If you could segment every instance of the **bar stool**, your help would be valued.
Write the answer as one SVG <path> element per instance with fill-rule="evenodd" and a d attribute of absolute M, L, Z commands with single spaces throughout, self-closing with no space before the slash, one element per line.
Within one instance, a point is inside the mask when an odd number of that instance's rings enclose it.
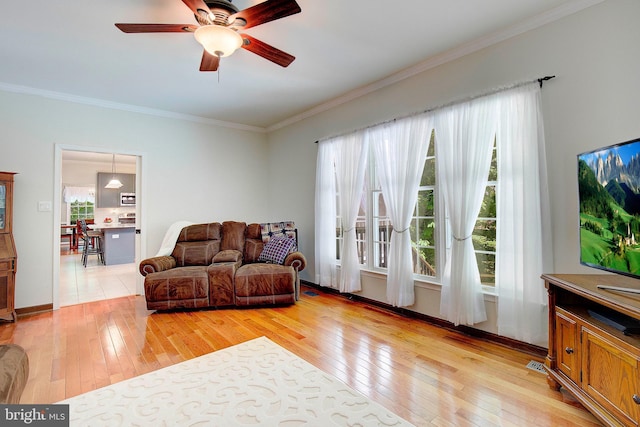
<path fill-rule="evenodd" d="M 104 256 L 102 240 L 103 236 L 103 233 L 98 231 L 90 230 L 88 228 L 85 220 L 79 220 L 82 232 L 81 237 L 83 241 L 83 250 L 81 259 L 84 267 L 86 268 L 88 255 L 93 254 L 97 254 L 99 263 L 104 264 Z"/>

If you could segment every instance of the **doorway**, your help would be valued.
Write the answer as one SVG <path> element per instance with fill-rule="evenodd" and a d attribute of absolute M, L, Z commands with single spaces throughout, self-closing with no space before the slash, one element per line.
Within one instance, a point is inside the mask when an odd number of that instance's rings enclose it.
<path fill-rule="evenodd" d="M 139 216 L 144 202 L 143 191 L 143 170 L 144 154 L 135 152 L 119 151 L 115 152 L 98 148 L 78 147 L 56 145 L 55 162 L 55 178 L 56 190 L 54 196 L 54 267 L 53 302 L 54 309 L 63 306 L 142 293 L 142 278 L 137 272 L 137 266 L 141 256 L 144 252 L 144 244 L 139 237 L 145 221 Z M 133 216 L 135 228 L 135 256 L 133 262 L 113 265 L 103 265 L 96 256 L 88 258 L 86 268 L 81 261 L 81 247 L 73 247 L 71 238 L 63 240 L 62 233 L 56 233 L 65 225 L 69 226 L 76 217 L 70 214 L 70 208 L 65 198 L 65 188 L 93 188 L 95 193 L 98 172 L 112 172 L 128 174 L 135 174 L 136 206 L 97 207 L 95 200 L 87 205 L 93 206 L 95 220 L 101 224 L 109 220 L 118 221 L 124 216 L 130 224 Z"/>

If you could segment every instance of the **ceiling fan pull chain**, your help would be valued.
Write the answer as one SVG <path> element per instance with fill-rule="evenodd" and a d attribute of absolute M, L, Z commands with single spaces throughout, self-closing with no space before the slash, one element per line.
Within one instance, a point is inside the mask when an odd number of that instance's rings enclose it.
<path fill-rule="evenodd" d="M 220 82 L 220 66 L 218 66 L 217 73 L 218 85 Z M 216 51 L 216 55 L 217 53 L 219 63 L 220 63 L 221 53 L 222 52 Z"/>

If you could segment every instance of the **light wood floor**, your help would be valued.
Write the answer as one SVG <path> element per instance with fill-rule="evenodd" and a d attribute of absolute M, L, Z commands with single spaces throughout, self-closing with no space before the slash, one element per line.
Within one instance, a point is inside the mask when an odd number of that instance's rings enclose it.
<path fill-rule="evenodd" d="M 171 313 L 155 313 L 147 311 L 142 296 L 132 296 L 68 306 L 56 311 L 22 316 L 17 322 L 0 324 L 0 343 L 17 343 L 27 350 L 30 360 L 30 377 L 21 402 L 45 405 L 261 336 L 265 336 L 354 388 L 418 426 L 597 426 L 598 422 L 565 392 L 555 392 L 547 386 L 545 375 L 525 367 L 530 360 L 543 360 L 517 351 L 406 317 L 339 296 L 304 287 L 301 300 L 292 307 L 217 310 Z"/>

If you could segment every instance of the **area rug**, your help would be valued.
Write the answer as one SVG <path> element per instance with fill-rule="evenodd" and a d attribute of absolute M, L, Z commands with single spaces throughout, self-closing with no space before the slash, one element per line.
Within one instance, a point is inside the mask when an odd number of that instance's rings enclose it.
<path fill-rule="evenodd" d="M 262 337 L 221 350 L 58 402 L 70 405 L 70 426 L 218 426 L 222 427 L 243 426 L 277 426 L 281 427 L 310 426 L 326 427 L 331 426 L 365 427 L 374 426 L 412 426 L 408 422 L 377 404 L 331 375 L 327 374 L 266 338 Z"/>

